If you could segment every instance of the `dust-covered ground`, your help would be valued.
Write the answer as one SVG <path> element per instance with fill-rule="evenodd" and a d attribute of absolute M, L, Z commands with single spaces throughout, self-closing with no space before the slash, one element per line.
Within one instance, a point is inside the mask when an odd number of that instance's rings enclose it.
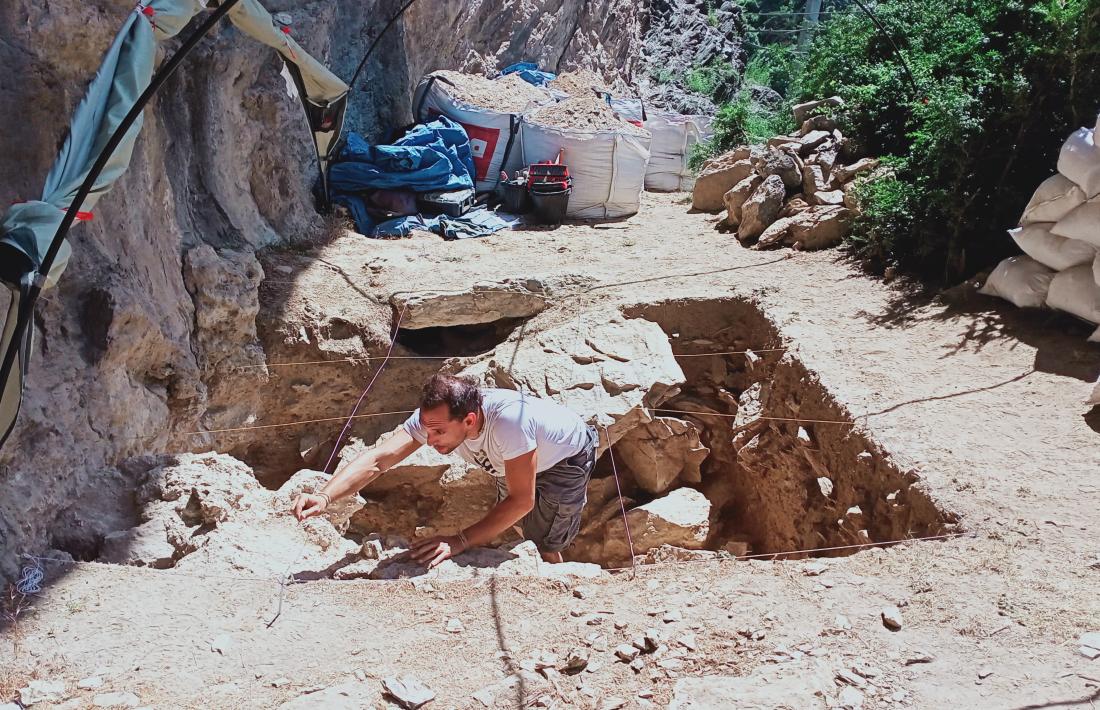
<path fill-rule="evenodd" d="M 794 354 L 854 422 L 854 430 L 876 441 L 940 509 L 950 512 L 967 535 L 937 542 L 913 542 L 820 560 L 709 562 L 655 566 L 571 584 L 518 576 L 469 582 L 318 581 L 281 586 L 276 580 L 83 564 L 52 574 L 15 620 L 6 619 L 0 659 L 0 701 L 14 699 L 30 678 L 65 682 L 58 701 L 34 705 L 78 707 L 115 700 L 153 707 L 383 707 L 382 679 L 411 674 L 437 694 L 429 707 L 647 707 L 677 701 L 680 707 L 1086 707 L 1100 701 L 1100 662 L 1078 652 L 1079 636 L 1099 630 L 1100 414 L 1080 404 L 1100 369 L 1100 348 L 1086 343 L 1087 328 L 1057 314 L 1015 311 L 962 287 L 938 299 L 867 277 L 838 253 L 756 252 L 715 231 L 710 216 L 689 213 L 683 197 L 646 195 L 642 213 L 624 222 L 505 232 L 488 238 L 448 243 L 428 234 L 384 243 L 349 234 L 306 254 L 281 256 L 286 264 L 278 310 L 287 320 L 317 312 L 381 313 L 377 295 L 402 289 L 464 289 L 474 282 L 540 276 L 577 276 L 578 287 L 541 317 L 562 320 L 626 307 L 691 299 L 737 299 L 757 306 Z M 615 657 L 616 647 L 656 628 L 655 647 L 632 667 Z M 588 653 L 587 669 L 575 675 L 536 670 L 545 663 L 559 668 L 574 648 Z M 886 629 L 880 613 L 891 605 L 901 613 L 901 630 Z M 81 690 L 77 682 L 93 676 L 103 685 Z M 701 675 L 742 679 L 692 681 Z"/>

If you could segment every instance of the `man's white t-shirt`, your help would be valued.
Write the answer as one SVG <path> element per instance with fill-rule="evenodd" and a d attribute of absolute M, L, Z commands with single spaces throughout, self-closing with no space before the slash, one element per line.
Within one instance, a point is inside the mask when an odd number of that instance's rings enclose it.
<path fill-rule="evenodd" d="M 537 472 L 545 471 L 556 464 L 581 452 L 588 443 L 587 425 L 576 413 L 552 401 L 542 399 L 513 390 L 497 389 L 482 389 L 482 410 L 486 420 L 477 438 L 464 441 L 455 451 L 463 460 L 481 467 L 493 476 L 504 477 L 504 462 L 537 449 Z M 420 420 L 420 408 L 403 425 L 403 429 L 414 439 L 422 444 L 427 444 L 426 432 Z"/>

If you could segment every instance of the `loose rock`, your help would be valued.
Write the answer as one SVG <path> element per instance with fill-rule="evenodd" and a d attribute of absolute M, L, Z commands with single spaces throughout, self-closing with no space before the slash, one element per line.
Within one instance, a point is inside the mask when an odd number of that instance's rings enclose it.
<path fill-rule="evenodd" d="M 586 668 L 589 662 L 590 658 L 588 651 L 582 648 L 575 648 L 567 654 L 564 664 L 561 669 L 563 673 L 574 674 L 581 672 Z"/>
<path fill-rule="evenodd" d="M 65 680 L 31 680 L 26 687 L 19 690 L 19 699 L 21 704 L 28 707 L 43 702 L 57 703 L 65 697 L 66 685 Z"/>
<path fill-rule="evenodd" d="M 902 618 L 901 613 L 897 606 L 889 606 L 881 609 L 881 618 L 884 626 L 891 631 L 899 631 L 902 627 Z"/>
<path fill-rule="evenodd" d="M 128 692 L 115 692 L 111 693 L 99 694 L 94 696 L 92 704 L 96 707 L 110 708 L 113 707 L 138 707 L 140 704 L 140 699 L 135 694 Z"/>
<path fill-rule="evenodd" d="M 766 178 L 755 192 L 746 201 L 742 209 L 742 218 L 738 233 L 738 239 L 743 243 L 747 243 L 759 237 L 777 218 L 782 205 L 786 190 L 783 180 L 775 174 Z"/>
<path fill-rule="evenodd" d="M 413 676 L 407 675 L 399 678 L 389 677 L 383 680 L 383 687 L 386 693 L 392 697 L 404 708 L 408 710 L 415 710 L 435 699 L 435 693 L 425 685 Z"/>
<path fill-rule="evenodd" d="M 615 648 L 615 655 L 624 662 L 631 662 L 636 659 L 640 652 L 639 649 L 632 645 L 622 644 Z"/>
<path fill-rule="evenodd" d="M 863 706 L 864 697 L 861 692 L 852 687 L 846 687 L 841 692 L 839 696 L 839 706 L 848 710 L 857 710 Z"/>
<path fill-rule="evenodd" d="M 733 187 L 754 173 L 753 164 L 748 158 L 747 148 L 743 159 L 731 159 L 740 152 L 728 154 L 707 162 L 696 181 L 693 193 L 693 208 L 705 212 L 719 212 L 723 207 L 723 197 Z"/>

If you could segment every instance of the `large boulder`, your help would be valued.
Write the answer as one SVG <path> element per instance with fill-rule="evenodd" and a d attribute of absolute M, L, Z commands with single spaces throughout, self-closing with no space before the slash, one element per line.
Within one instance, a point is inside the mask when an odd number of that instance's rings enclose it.
<path fill-rule="evenodd" d="M 798 135 L 804 136 L 813 131 L 824 131 L 830 133 L 838 127 L 834 119 L 821 115 L 817 115 L 806 119 L 802 124 Z"/>
<path fill-rule="evenodd" d="M 872 158 L 865 158 L 847 166 L 837 166 L 832 173 L 831 178 L 833 189 L 838 189 L 860 175 L 871 172 L 879 167 L 880 161 Z"/>
<path fill-rule="evenodd" d="M 627 433 L 616 446 L 616 452 L 634 475 L 635 483 L 644 491 L 654 494 L 664 494 L 675 482 L 697 483 L 701 481 L 700 465 L 709 453 L 709 449 L 701 444 L 698 429 L 691 423 L 668 417 L 659 417 Z"/>
<path fill-rule="evenodd" d="M 806 250 L 824 249 L 839 244 L 850 231 L 852 212 L 844 207 L 824 205 L 812 207 L 776 221 L 762 234 L 756 246 L 760 248 L 766 248 L 787 245 Z"/>
<path fill-rule="evenodd" d="M 575 319 L 539 332 L 521 334 L 499 346 L 482 361 L 462 371 L 489 386 L 516 389 L 553 400 L 575 411 L 600 430 L 601 451 L 608 443 L 601 428 L 606 426 L 612 443 L 629 430 L 652 419 L 648 411 L 676 395 L 686 379 L 673 354 L 667 334 L 656 324 L 643 318 L 627 319 L 616 311 L 609 314 L 589 312 Z"/>
<path fill-rule="evenodd" d="M 813 197 L 819 192 L 829 190 L 825 167 L 812 163 L 808 163 L 803 167 L 802 176 L 802 193 L 808 202 L 812 202 Z"/>
<path fill-rule="evenodd" d="M 766 178 L 745 203 L 742 208 L 742 217 L 737 237 L 743 243 L 749 243 L 761 235 L 767 227 L 775 221 L 782 206 L 786 191 L 783 181 L 779 176 L 773 175 Z"/>
<path fill-rule="evenodd" d="M 832 140 L 832 133 L 825 131 L 814 130 L 801 137 L 800 142 L 800 155 L 807 156 L 820 147 Z"/>
<path fill-rule="evenodd" d="M 726 225 L 736 227 L 740 224 L 742 217 L 742 208 L 745 202 L 756 190 L 764 179 L 754 173 L 738 183 L 725 194 L 723 198 L 727 210 Z"/>
<path fill-rule="evenodd" d="M 757 173 L 764 178 L 773 175 L 778 175 L 783 181 L 784 185 L 788 188 L 797 188 L 801 183 L 802 179 L 795 158 L 787 152 L 772 149 L 765 152 L 756 162 L 755 168 Z"/>
<path fill-rule="evenodd" d="M 696 181 L 693 193 L 693 208 L 704 212 L 719 212 L 723 207 L 723 196 L 735 185 L 753 173 L 753 162 L 749 158 L 750 153 L 748 147 L 724 155 L 705 164 Z"/>
<path fill-rule="evenodd" d="M 401 327 L 407 329 L 416 329 L 490 323 L 505 319 L 527 318 L 542 312 L 548 305 L 548 289 L 539 279 L 509 279 L 498 282 L 478 283 L 463 291 L 399 293 L 392 296 L 391 301 L 398 314 L 402 314 Z"/>
<path fill-rule="evenodd" d="M 832 109 L 841 108 L 845 105 L 844 101 L 838 96 L 797 104 L 792 107 L 792 115 L 796 125 L 801 125 L 810 117 L 822 114 Z"/>
<path fill-rule="evenodd" d="M 710 532 L 710 520 L 711 504 L 703 494 L 696 490 L 688 488 L 679 488 L 665 496 L 626 512 L 635 554 L 645 554 L 650 550 L 664 545 L 697 550 L 704 547 Z M 601 533 L 602 542 L 597 553 L 606 565 L 626 565 L 630 563 L 630 550 L 623 521 L 620 516 L 609 521 Z"/>

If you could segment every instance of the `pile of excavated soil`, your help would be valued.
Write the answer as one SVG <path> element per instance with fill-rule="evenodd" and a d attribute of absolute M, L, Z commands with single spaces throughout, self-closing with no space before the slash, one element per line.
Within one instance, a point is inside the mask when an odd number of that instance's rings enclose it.
<path fill-rule="evenodd" d="M 593 95 L 593 90 L 605 92 L 609 91 L 605 81 L 591 70 L 578 70 L 572 72 L 562 73 L 553 81 L 549 84 L 549 88 L 557 90 L 576 97 Z"/>
<path fill-rule="evenodd" d="M 526 118 L 529 122 L 545 126 L 580 131 L 616 131 L 635 135 L 648 136 L 648 131 L 620 119 L 613 109 L 603 100 L 597 98 L 593 95 L 588 97 L 573 97 L 549 106 L 541 107 L 527 114 Z"/>
<path fill-rule="evenodd" d="M 495 110 L 504 113 L 517 113 L 523 111 L 533 104 L 545 103 L 550 100 L 546 92 L 530 84 L 517 75 L 511 74 L 494 80 L 481 76 L 452 71 L 439 71 L 434 74 L 449 82 L 447 89 L 448 93 L 460 100 L 473 105 Z"/>

